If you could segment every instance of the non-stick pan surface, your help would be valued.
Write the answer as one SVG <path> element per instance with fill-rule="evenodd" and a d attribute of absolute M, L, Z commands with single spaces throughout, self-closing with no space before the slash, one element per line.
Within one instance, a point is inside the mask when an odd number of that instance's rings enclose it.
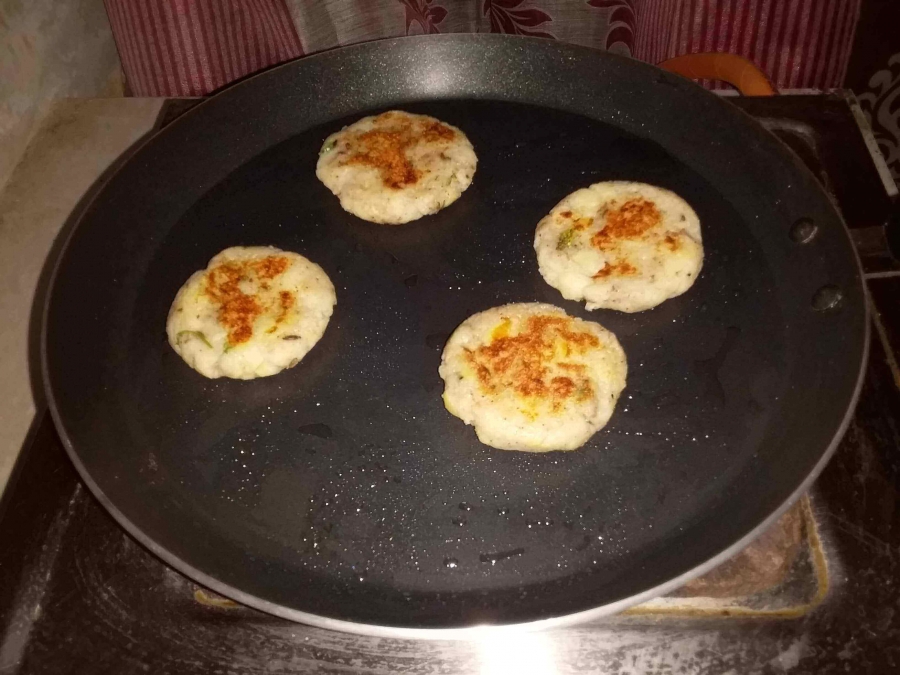
<path fill-rule="evenodd" d="M 548 41 L 486 36 L 446 36 L 369 43 L 303 59 L 240 84 L 194 110 L 148 143 L 112 178 L 71 236 L 58 265 L 47 308 L 44 338 L 45 380 L 58 428 L 83 479 L 125 528 L 171 564 L 204 584 L 256 607 L 319 625 L 376 633 L 526 622 L 613 611 L 672 587 L 738 550 L 809 484 L 835 446 L 855 397 L 867 336 L 864 295 L 854 254 L 840 219 L 814 179 L 783 146 L 729 104 L 685 81 L 638 62 Z M 629 356 L 629 383 L 610 424 L 579 451 L 538 455 L 489 449 L 443 407 L 437 367 L 446 337 L 467 316 L 495 305 L 522 301 L 551 302 L 615 331 Z M 584 311 L 541 281 L 532 248 L 534 225 L 558 200 L 576 188 L 606 179 L 640 180 L 673 189 L 694 206 L 702 221 L 707 259 L 697 284 L 686 294 L 640 314 Z M 337 287 L 338 305 L 324 338 L 299 366 L 274 377 L 245 382 L 205 379 L 187 367 L 165 342 L 167 308 L 182 282 L 225 246 L 261 244 L 297 251 L 322 265 Z M 434 115 L 465 130 L 480 157 L 473 186 L 441 213 L 400 227 L 377 226 L 348 215 L 313 175 L 323 138 L 360 116 L 394 107 Z M 809 218 L 818 232 L 805 244 L 791 226 Z M 838 288 L 843 300 L 826 310 L 827 289 Z"/>

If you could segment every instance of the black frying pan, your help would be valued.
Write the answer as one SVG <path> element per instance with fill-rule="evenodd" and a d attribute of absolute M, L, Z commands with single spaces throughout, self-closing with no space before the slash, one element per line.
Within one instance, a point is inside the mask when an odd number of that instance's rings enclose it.
<path fill-rule="evenodd" d="M 75 465 L 93 492 L 128 531 L 177 569 L 228 596 L 271 613 L 327 627 L 388 635 L 454 635 L 426 630 L 526 622 L 553 625 L 615 611 L 673 588 L 738 551 L 811 483 L 833 450 L 854 403 L 867 344 L 867 316 L 858 264 L 840 217 L 810 173 L 779 142 L 732 106 L 689 82 L 638 62 L 552 41 L 492 36 L 457 35 L 376 42 L 309 57 L 243 82 L 193 110 L 148 143 L 110 180 L 69 239 L 55 273 L 42 336 L 45 382 L 56 423 Z M 539 455 L 492 450 L 443 408 L 437 367 L 445 338 L 466 316 L 492 306 L 516 301 L 550 301 L 617 333 L 630 359 L 629 383 L 610 424 L 578 452 Z M 645 313 L 586 312 L 541 281 L 531 246 L 535 224 L 558 200 L 576 188 L 608 179 L 638 180 L 673 189 L 694 206 L 703 224 L 707 262 L 691 291 Z M 167 307 L 184 280 L 225 246 L 258 244 L 298 251 L 322 265 L 338 288 L 337 309 L 322 341 L 299 366 L 277 376 L 248 382 L 205 379 L 187 367 L 165 342 Z M 313 176 L 318 149 L 325 136 L 365 114 L 393 107 L 434 115 L 465 130 L 481 159 L 474 183 L 458 202 L 437 214 L 400 227 L 383 227 L 352 218 Z"/>

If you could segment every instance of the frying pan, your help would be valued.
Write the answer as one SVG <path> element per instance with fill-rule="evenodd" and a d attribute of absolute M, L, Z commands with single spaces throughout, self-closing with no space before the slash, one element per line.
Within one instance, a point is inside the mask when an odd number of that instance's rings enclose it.
<path fill-rule="evenodd" d="M 42 353 L 46 390 L 58 430 L 85 483 L 126 530 L 176 569 L 229 597 L 271 613 L 324 627 L 380 635 L 454 637 L 488 625 L 556 626 L 613 612 L 674 588 L 739 551 L 807 488 L 832 453 L 855 402 L 867 345 L 867 313 L 858 263 L 841 219 L 811 174 L 774 138 L 726 102 L 687 81 L 639 62 L 552 41 L 483 35 L 455 35 L 380 41 L 311 56 L 245 81 L 197 107 L 148 142 L 110 179 L 72 233 L 58 261 L 45 311 Z M 444 410 L 437 368 L 446 336 L 467 316 L 492 306 L 520 301 L 552 302 L 574 315 L 598 321 L 617 334 L 629 357 L 629 382 L 611 423 L 578 452 L 538 454 L 495 451 L 478 443 L 471 428 Z M 674 190 L 694 206 L 703 224 L 706 261 L 692 290 L 644 313 L 587 312 L 542 282 L 531 246 L 535 224 L 561 197 L 580 187 L 610 179 L 645 181 Z M 337 308 L 323 339 L 297 367 L 276 376 L 247 382 L 205 379 L 187 367 L 165 343 L 167 307 L 184 280 L 225 246 L 261 244 L 300 252 L 323 266 L 337 287 Z M 313 175 L 319 146 L 327 135 L 365 114 L 397 107 L 436 116 L 465 130 L 480 157 L 475 180 L 459 201 L 439 213 L 400 227 L 377 226 L 348 215 Z"/>

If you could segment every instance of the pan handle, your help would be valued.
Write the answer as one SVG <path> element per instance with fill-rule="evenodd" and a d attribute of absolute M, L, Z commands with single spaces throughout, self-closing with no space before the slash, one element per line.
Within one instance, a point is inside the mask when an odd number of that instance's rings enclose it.
<path fill-rule="evenodd" d="M 724 53 L 697 53 L 672 58 L 657 64 L 662 68 L 670 72 L 694 79 L 712 79 L 724 81 L 736 87 L 744 96 L 772 96 L 775 91 L 765 74 L 750 61 L 739 55 Z"/>

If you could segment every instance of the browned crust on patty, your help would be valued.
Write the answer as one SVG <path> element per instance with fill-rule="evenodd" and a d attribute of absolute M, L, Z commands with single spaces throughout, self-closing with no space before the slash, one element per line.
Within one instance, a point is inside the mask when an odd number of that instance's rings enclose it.
<path fill-rule="evenodd" d="M 601 347 L 600 340 L 592 332 L 575 329 L 572 318 L 547 315 L 528 316 L 524 329 L 514 335 L 501 335 L 473 350 L 465 350 L 465 358 L 475 372 L 482 390 L 488 394 L 497 394 L 504 390 L 510 390 L 522 397 L 548 400 L 556 410 L 568 399 L 582 401 L 590 399 L 594 392 L 591 381 L 585 374 L 585 367 L 580 364 L 557 360 L 557 342 L 561 341 L 565 356 Z"/>
<path fill-rule="evenodd" d="M 345 160 L 344 164 L 358 164 L 375 168 L 379 171 L 384 185 L 392 189 L 400 189 L 416 183 L 422 175 L 420 170 L 414 167 L 407 154 L 410 148 L 423 144 L 445 144 L 455 139 L 456 131 L 436 120 L 431 120 L 391 111 L 378 116 L 374 121 L 375 128 L 357 135 L 346 142 L 352 150 L 351 156 Z"/>
<path fill-rule="evenodd" d="M 604 228 L 595 234 L 591 240 L 592 245 L 602 250 L 613 248 L 618 241 L 629 239 L 640 239 L 650 230 L 661 223 L 661 214 L 653 202 L 642 197 L 629 199 L 617 208 L 611 208 L 606 211 Z"/>
<path fill-rule="evenodd" d="M 276 297 L 268 297 L 268 282 L 280 276 L 292 264 L 287 257 L 273 255 L 258 260 L 226 261 L 208 270 L 206 274 L 204 292 L 218 308 L 218 319 L 228 332 L 228 342 L 231 346 L 247 342 L 252 338 L 254 322 L 266 311 L 276 311 L 276 326 L 284 320 L 296 301 L 294 294 L 288 291 L 281 291 Z M 247 294 L 241 288 L 241 283 L 257 285 L 261 290 L 254 294 Z"/>

